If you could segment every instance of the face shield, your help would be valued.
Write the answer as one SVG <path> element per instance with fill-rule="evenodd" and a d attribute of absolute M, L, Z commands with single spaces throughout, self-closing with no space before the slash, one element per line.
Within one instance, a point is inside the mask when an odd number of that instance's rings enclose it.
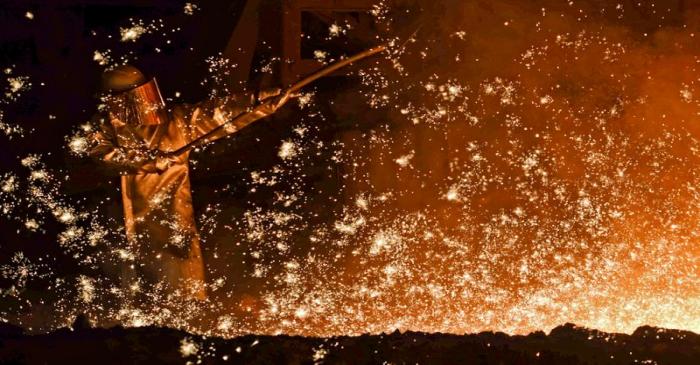
<path fill-rule="evenodd" d="M 165 104 L 159 90 L 156 79 L 154 78 L 149 81 L 139 86 L 117 94 L 105 96 L 102 99 L 111 118 L 117 119 L 126 124 L 133 125 L 157 125 L 166 122 L 165 108 Z"/>

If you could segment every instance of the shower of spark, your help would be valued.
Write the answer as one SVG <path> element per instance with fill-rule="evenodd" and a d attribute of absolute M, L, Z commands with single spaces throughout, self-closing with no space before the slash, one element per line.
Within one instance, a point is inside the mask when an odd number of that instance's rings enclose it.
<path fill-rule="evenodd" d="M 629 332 L 644 324 L 700 331 L 700 178 L 693 167 L 700 163 L 700 130 L 695 122 L 700 115 L 700 52 L 695 46 L 700 14 L 688 12 L 672 25 L 662 25 L 673 14 L 665 6 L 633 3 L 602 5 L 542 1 L 529 4 L 505 0 L 488 3 L 443 0 L 427 5 L 420 1 L 380 1 L 369 13 L 388 30 L 381 36 L 392 46 L 389 55 L 355 71 L 361 83 L 336 95 L 339 113 L 384 111 L 383 116 L 325 140 L 318 137 L 325 118 L 319 94 L 302 94 L 296 107 L 306 115 L 295 126 L 294 135 L 276 145 L 278 161 L 274 166 L 247 172 L 248 195 L 271 193 L 265 204 L 249 199 L 240 214 L 206 201 L 198 222 L 204 245 L 221 241 L 215 231 L 237 238 L 208 249 L 213 253 L 207 278 L 211 299 L 200 303 L 135 280 L 125 287 L 103 275 L 84 275 L 69 281 L 55 275 L 47 258 L 31 260 L 19 251 L 0 267 L 0 274 L 12 284 L 1 295 L 22 299 L 22 289 L 33 280 L 51 280 L 50 290 L 60 298 L 53 305 L 54 320 L 36 329 L 45 330 L 68 324 L 77 313 L 86 313 L 95 324 L 160 325 L 225 336 L 253 333 L 324 335 L 390 331 L 395 329 L 462 333 L 489 330 L 523 333 L 572 322 L 604 330 Z M 63 229 L 55 241 L 81 265 L 94 269 L 142 264 L 125 239 L 121 222 L 100 216 L 99 208 L 63 197 L 61 171 L 51 171 L 37 154 L 21 160 L 27 171 L 0 174 L 0 206 L 3 219 L 21 222 L 27 234 L 39 235 L 46 224 L 59 224 Z M 138 42 L 143 34 L 167 32 L 166 21 L 135 21 L 117 31 L 122 42 Z M 92 125 L 87 122 L 66 138 L 66 150 L 81 157 L 90 149 Z M 316 185 L 306 173 L 321 162 L 323 171 L 338 171 L 340 189 L 331 192 Z M 231 67 L 228 60 L 208 58 L 212 98 Z M 32 79 L 7 72 L 5 100 L 16 100 Z M 633 29 L 633 8 L 660 24 L 652 31 Z M 188 337 L 179 344 L 182 357 L 199 357 L 205 349 Z M 257 294 L 233 298 L 225 291 L 239 281 L 258 289 Z M 113 50 L 94 51 L 94 60 L 103 66 L 115 64 Z M 16 308 L 0 313 L 0 319 L 23 323 L 25 313 Z M 327 38 L 353 33 L 353 27 L 332 23 Z M 420 31 L 410 41 L 396 37 L 420 22 Z M 0 127 L 8 136 L 22 133 L 20 128 L 1 122 Z M 314 50 L 314 58 L 327 63 L 329 51 Z M 187 2 L 185 15 L 196 17 L 198 6 Z M 313 360 L 322 360 L 328 351 L 318 348 Z"/>

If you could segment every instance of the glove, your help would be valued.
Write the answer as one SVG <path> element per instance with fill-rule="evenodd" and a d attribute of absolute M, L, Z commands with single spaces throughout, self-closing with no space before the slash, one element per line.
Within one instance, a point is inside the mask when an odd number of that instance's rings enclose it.
<path fill-rule="evenodd" d="M 266 97 L 265 101 L 260 105 L 256 109 L 266 114 L 267 115 L 272 114 L 285 104 L 289 99 L 298 96 L 289 90 L 288 90 L 283 93 L 279 89 L 276 95 L 272 96 Z"/>
<path fill-rule="evenodd" d="M 155 168 L 157 173 L 162 173 L 174 165 L 180 162 L 177 155 L 176 157 L 173 153 L 159 151 L 156 153 L 155 164 Z"/>
<path fill-rule="evenodd" d="M 266 89 L 258 91 L 257 100 L 258 102 L 262 102 L 272 97 L 274 97 L 280 94 L 282 90 L 279 88 L 269 88 L 271 89 Z"/>

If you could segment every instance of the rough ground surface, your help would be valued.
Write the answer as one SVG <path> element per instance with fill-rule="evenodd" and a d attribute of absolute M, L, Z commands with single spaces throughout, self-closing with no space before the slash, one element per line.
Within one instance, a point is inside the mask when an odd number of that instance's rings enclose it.
<path fill-rule="evenodd" d="M 640 326 L 632 335 L 607 333 L 566 324 L 553 329 L 549 335 L 537 332 L 524 336 L 511 336 L 501 333 L 486 332 L 468 335 L 432 334 L 412 332 L 353 337 L 313 338 L 286 336 L 261 336 L 251 335 L 230 339 L 200 337 L 171 329 L 154 327 L 95 329 L 66 329 L 43 335 L 25 335 L 20 328 L 5 324 L 0 329 L 0 364 L 153 364 L 157 363 L 250 364 L 506 364 L 700 364 L 700 335 L 691 332 Z"/>

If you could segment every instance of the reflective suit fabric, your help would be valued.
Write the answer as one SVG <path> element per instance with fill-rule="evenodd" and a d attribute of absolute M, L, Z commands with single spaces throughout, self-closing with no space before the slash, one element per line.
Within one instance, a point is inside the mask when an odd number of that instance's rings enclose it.
<path fill-rule="evenodd" d="M 170 160 L 168 164 L 139 156 L 138 148 L 156 149 L 167 152 L 180 148 L 224 123 L 232 117 L 243 112 L 253 104 L 253 96 L 240 96 L 212 100 L 192 106 L 182 105 L 170 110 L 161 124 L 143 125 L 112 119 L 102 124 L 101 130 L 93 135 L 96 145 L 90 153 L 121 172 L 121 185 L 127 238 L 136 254 L 136 275 L 151 285 L 162 286 L 166 293 L 201 299 L 206 297 L 203 264 L 199 236 L 196 229 L 190 186 L 188 161 L 189 150 Z M 234 132 L 239 128 L 221 128 L 210 140 L 214 140 Z M 267 116 L 269 111 L 251 113 L 249 119 L 254 120 Z M 123 279 L 130 280 L 131 275 L 126 275 Z"/>

